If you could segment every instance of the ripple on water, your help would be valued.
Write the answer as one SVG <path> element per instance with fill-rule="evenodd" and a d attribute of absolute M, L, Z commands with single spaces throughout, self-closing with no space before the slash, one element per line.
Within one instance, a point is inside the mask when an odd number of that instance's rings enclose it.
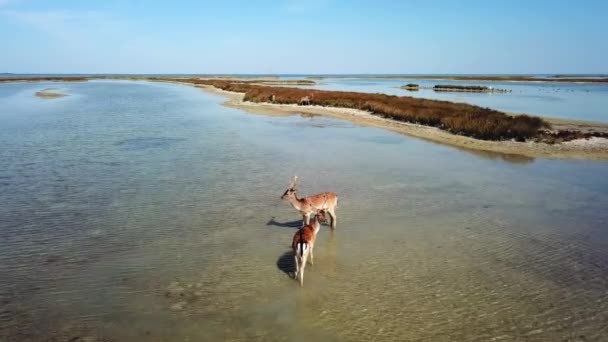
<path fill-rule="evenodd" d="M 123 140 L 115 143 L 115 145 L 119 146 L 126 150 L 143 150 L 153 148 L 166 148 L 174 144 L 186 140 L 184 139 L 171 138 L 163 137 L 139 137 L 137 138 L 132 138 Z"/>

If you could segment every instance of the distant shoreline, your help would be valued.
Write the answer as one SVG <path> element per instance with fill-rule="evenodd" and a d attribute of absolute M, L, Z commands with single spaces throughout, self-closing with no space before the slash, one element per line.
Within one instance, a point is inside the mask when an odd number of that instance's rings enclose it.
<path fill-rule="evenodd" d="M 599 77 L 592 76 L 584 77 L 569 77 L 561 75 L 550 77 L 542 77 L 520 76 L 515 75 L 509 76 L 457 76 L 459 75 L 451 76 L 417 75 L 408 76 L 406 75 L 362 75 L 358 76 L 350 75 L 337 75 L 335 76 L 309 76 L 308 79 L 318 80 L 327 79 L 389 79 L 406 80 L 410 79 L 433 80 L 477 81 L 508 82 L 549 82 L 572 83 L 608 83 L 608 77 L 603 76 Z"/>
<path fill-rule="evenodd" d="M 45 81 L 56 82 L 82 82 L 87 81 L 90 79 L 95 79 L 95 77 L 74 77 L 70 76 L 60 77 L 51 76 L 49 77 L 0 77 L 0 83 L 17 82 L 41 82 Z"/>
<path fill-rule="evenodd" d="M 204 74 L 178 75 L 140 75 L 102 74 L 98 75 L 92 74 L 70 75 L 46 75 L 42 76 L 32 75 L 23 75 L 7 73 L 0 75 L 0 83 L 21 81 L 26 82 L 45 81 L 85 81 L 89 79 L 124 79 L 173 78 L 196 78 L 226 80 L 232 81 L 243 80 L 262 80 L 272 82 L 296 81 L 294 80 L 284 80 L 279 77 L 285 76 L 298 77 L 300 82 L 328 79 L 385 79 L 406 80 L 410 79 L 429 80 L 479 81 L 502 82 L 529 82 L 533 83 L 546 82 L 569 83 L 608 83 L 608 74 L 591 74 L 587 75 L 579 74 L 558 74 L 550 76 L 508 75 L 401 75 L 395 74 L 391 75 L 351 74 L 325 75 L 290 75 L 292 74 L 279 75 L 259 74 L 261 75 L 247 74 L 240 75 Z"/>

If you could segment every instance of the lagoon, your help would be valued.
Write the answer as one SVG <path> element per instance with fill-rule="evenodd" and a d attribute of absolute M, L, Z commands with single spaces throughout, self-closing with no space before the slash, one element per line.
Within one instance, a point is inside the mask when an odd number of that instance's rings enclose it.
<path fill-rule="evenodd" d="M 316 116 L 264 117 L 221 106 L 224 99 L 184 85 L 144 82 L 95 80 L 83 83 L 0 83 L 0 333 L 0 339 L 32 341 L 93 336 L 113 341 L 234 340 L 437 340 L 507 340 L 606 339 L 608 267 L 608 178 L 608 162 L 549 160 L 466 151 L 348 122 Z M 307 268 L 304 289 L 288 276 L 291 269 L 290 241 L 299 223 L 297 213 L 279 198 L 294 173 L 300 176 L 304 195 L 327 190 L 339 192 L 338 227 L 333 234 L 323 226 L 315 250 L 315 265 Z M 407 92 L 383 81 L 324 80 L 320 87 L 358 91 Z M 70 96 L 50 100 L 34 97 L 35 92 L 54 86 Z M 504 94 L 440 94 L 436 96 L 452 96 L 491 99 Z M 546 97 L 538 108 L 559 116 Z M 176 282 L 186 290 L 182 299 L 169 291 Z M 584 109 L 589 120 L 600 112 L 592 105 Z"/>

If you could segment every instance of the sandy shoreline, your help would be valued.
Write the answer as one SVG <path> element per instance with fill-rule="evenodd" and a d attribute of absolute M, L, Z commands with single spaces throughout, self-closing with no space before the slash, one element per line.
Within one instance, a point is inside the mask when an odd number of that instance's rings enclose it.
<path fill-rule="evenodd" d="M 432 127 L 396 121 L 376 116 L 368 112 L 354 109 L 316 106 L 306 106 L 243 102 L 244 93 L 229 92 L 205 85 L 195 86 L 209 93 L 220 95 L 229 98 L 222 104 L 228 107 L 240 109 L 248 112 L 260 114 L 285 116 L 297 114 L 322 115 L 350 121 L 359 125 L 386 129 L 403 134 L 464 149 L 498 153 L 509 155 L 519 155 L 533 158 L 538 157 L 554 159 L 573 159 L 608 160 L 608 139 L 601 138 L 585 139 L 579 139 L 564 143 L 551 145 L 543 143 L 504 141 L 492 141 L 480 140 L 454 134 Z M 576 124 L 596 127 L 595 123 L 576 120 L 550 119 L 553 124 L 570 125 Z M 608 124 L 597 124 L 607 128 Z"/>

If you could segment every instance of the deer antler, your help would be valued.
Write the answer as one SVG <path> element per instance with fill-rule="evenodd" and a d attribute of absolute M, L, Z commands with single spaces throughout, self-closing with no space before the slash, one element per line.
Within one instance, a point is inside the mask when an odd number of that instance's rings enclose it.
<path fill-rule="evenodd" d="M 295 175 L 293 179 L 290 183 L 288 187 L 290 189 L 294 189 L 297 185 L 297 181 L 298 177 L 296 176 Z"/>
<path fill-rule="evenodd" d="M 295 189 L 297 188 L 299 184 L 299 180 L 297 174 L 295 177 L 294 175 L 293 188 Z"/>

